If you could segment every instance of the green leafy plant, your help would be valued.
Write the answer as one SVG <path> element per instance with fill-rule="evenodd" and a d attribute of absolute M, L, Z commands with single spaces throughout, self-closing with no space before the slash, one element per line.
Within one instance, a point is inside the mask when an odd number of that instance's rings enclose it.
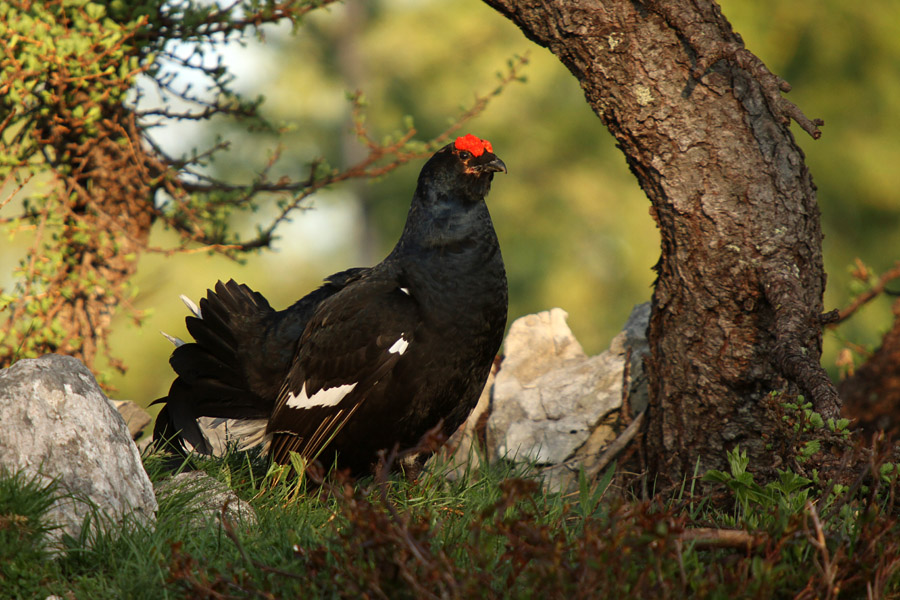
<path fill-rule="evenodd" d="M 163 498 L 154 525 L 129 521 L 101 532 L 90 526 L 54 560 L 48 560 L 38 529 L 0 530 L 0 535 L 21 535 L 0 540 L 0 573 L 29 573 L 1 591 L 9 597 L 180 597 L 217 598 L 278 597 L 468 598 L 569 597 L 816 598 L 840 587 L 842 597 L 865 596 L 867 588 L 884 598 L 900 589 L 900 526 L 884 500 L 874 505 L 866 499 L 891 495 L 836 486 L 828 493 L 788 472 L 765 484 L 759 482 L 739 448 L 729 453 L 729 473 L 715 473 L 689 481 L 670 498 L 662 496 L 646 500 L 609 493 L 623 483 L 612 467 L 594 481 L 580 476 L 578 489 L 569 496 L 545 490 L 533 465 L 482 461 L 465 469 L 439 458 L 415 479 L 385 473 L 355 482 L 337 473 L 306 478 L 298 490 L 295 478 L 278 477 L 262 454 L 232 450 L 221 458 L 193 458 L 191 466 L 226 484 L 253 507 L 257 521 L 252 527 L 231 518 L 192 520 L 197 508 L 192 492 L 183 489 Z M 53 492 L 22 477 L 2 476 L 0 480 L 0 514 L 41 514 Z M 720 500 L 705 500 L 708 490 L 694 490 L 694 486 L 725 485 L 736 507 L 722 512 Z M 169 478 L 163 456 L 149 455 L 144 460 L 152 481 Z M 882 491 L 889 492 L 896 483 L 895 468 L 882 470 L 893 482 Z"/>
<path fill-rule="evenodd" d="M 747 470 L 749 462 L 746 451 L 741 451 L 738 445 L 727 453 L 730 472 L 710 470 L 702 478 L 703 482 L 723 484 L 735 494 L 735 511 L 725 522 L 730 526 L 747 526 L 754 529 L 774 525 L 783 527 L 789 517 L 801 513 L 809 498 L 812 480 L 788 471 L 778 470 L 778 479 L 762 485 L 756 482 L 753 474 Z"/>

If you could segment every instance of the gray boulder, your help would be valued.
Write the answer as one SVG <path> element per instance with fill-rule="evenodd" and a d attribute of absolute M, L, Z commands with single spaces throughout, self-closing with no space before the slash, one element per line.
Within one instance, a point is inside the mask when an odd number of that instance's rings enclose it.
<path fill-rule="evenodd" d="M 213 523 L 221 524 L 223 512 L 228 521 L 250 527 L 257 522 L 256 514 L 251 505 L 238 497 L 228 486 L 201 471 L 180 473 L 157 484 L 156 491 L 159 502 L 188 500 L 182 511 L 187 517 L 186 526 L 193 528 L 201 528 Z"/>
<path fill-rule="evenodd" d="M 130 517 L 145 522 L 154 518 L 157 506 L 153 490 L 126 424 L 111 402 L 103 394 L 89 370 L 78 359 L 57 355 L 49 355 L 36 359 L 25 359 L 0 372 L 0 472 L 12 473 L 19 472 L 45 480 L 56 480 L 62 497 L 55 502 L 48 515 L 50 522 L 60 527 L 51 534 L 50 544 L 56 544 L 64 533 L 75 536 L 80 534 L 85 516 L 95 515 L 102 526 L 113 527 Z"/>
<path fill-rule="evenodd" d="M 143 435 L 144 431 L 152 422 L 152 417 L 142 408 L 132 401 L 128 400 L 113 400 L 112 402 L 124 420 L 129 430 L 131 436 L 133 440 L 137 440 Z"/>
<path fill-rule="evenodd" d="M 567 314 L 559 308 L 520 318 L 512 324 L 504 346 L 505 355 L 493 387 L 492 406 L 486 433 L 488 451 L 493 458 L 528 459 L 540 465 L 558 465 L 570 458 L 591 438 L 592 445 L 599 448 L 616 438 L 614 425 L 622 404 L 623 373 L 627 351 L 631 347 L 631 379 L 634 384 L 628 402 L 639 411 L 646 403 L 646 393 L 641 394 L 642 354 L 646 345 L 644 335 L 650 306 L 642 305 L 634 310 L 624 330 L 614 338 L 608 350 L 596 356 L 587 356 L 566 323 Z"/>

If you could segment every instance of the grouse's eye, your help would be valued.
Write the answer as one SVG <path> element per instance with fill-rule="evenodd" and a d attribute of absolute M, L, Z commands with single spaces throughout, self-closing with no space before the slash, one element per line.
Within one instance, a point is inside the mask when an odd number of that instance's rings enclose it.
<path fill-rule="evenodd" d="M 472 155 L 469 151 L 465 150 L 463 150 L 459 152 L 459 154 L 460 158 L 467 161 L 468 160 L 472 157 Z"/>

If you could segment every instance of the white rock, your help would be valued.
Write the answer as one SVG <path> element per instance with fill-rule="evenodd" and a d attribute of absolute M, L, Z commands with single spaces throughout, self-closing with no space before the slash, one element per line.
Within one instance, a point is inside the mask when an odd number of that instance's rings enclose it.
<path fill-rule="evenodd" d="M 101 525 L 114 526 L 130 516 L 144 522 L 153 518 L 157 509 L 154 493 L 126 424 L 114 406 L 103 394 L 89 370 L 78 359 L 57 355 L 49 355 L 36 359 L 22 359 L 8 369 L 0 370 L 0 470 L 9 473 L 19 472 L 45 480 L 56 480 L 62 493 L 70 497 L 56 501 L 48 514 L 49 520 L 61 527 L 51 534 L 50 544 L 58 542 L 63 533 L 76 536 L 81 532 L 83 520 L 96 507 L 109 519 L 100 519 Z"/>
<path fill-rule="evenodd" d="M 489 454 L 494 458 L 502 457 L 528 459 L 544 465 L 560 464 L 570 457 L 588 438 L 593 430 L 622 405 L 622 388 L 626 349 L 632 347 L 632 376 L 641 361 L 641 343 L 649 314 L 648 307 L 636 307 L 625 329 L 612 341 L 610 349 L 594 357 L 587 357 L 566 323 L 567 314 L 559 308 L 518 319 L 512 325 L 505 343 L 505 356 L 494 384 L 491 411 L 486 434 Z"/>

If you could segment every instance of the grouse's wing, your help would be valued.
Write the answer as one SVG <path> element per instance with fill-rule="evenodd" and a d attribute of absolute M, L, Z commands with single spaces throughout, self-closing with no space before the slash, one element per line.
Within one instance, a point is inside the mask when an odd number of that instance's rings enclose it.
<path fill-rule="evenodd" d="M 415 333 L 421 323 L 419 307 L 396 278 L 377 275 L 360 278 L 320 304 L 309 322 L 269 423 L 268 431 L 272 436 L 272 457 L 279 463 L 288 463 L 291 452 L 297 452 L 306 460 L 314 459 L 364 402 L 385 391 L 401 358 L 415 347 Z"/>

